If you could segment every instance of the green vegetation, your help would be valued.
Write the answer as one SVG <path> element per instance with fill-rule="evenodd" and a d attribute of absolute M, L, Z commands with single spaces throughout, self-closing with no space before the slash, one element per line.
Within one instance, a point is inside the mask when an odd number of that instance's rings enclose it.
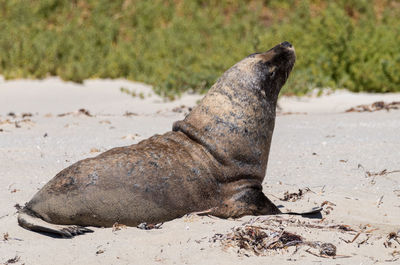
<path fill-rule="evenodd" d="M 335 1 L 323 0 L 306 1 L 294 0 L 256 0 L 252 1 L 216 0 L 155 0 L 151 1 L 141 0 L 0 0 L 0 73 L 7 78 L 31 77 L 42 78 L 48 75 L 58 75 L 64 79 L 79 82 L 88 78 L 114 78 L 121 77 L 152 84 L 157 93 L 169 97 L 188 91 L 205 92 L 221 73 L 243 57 L 256 51 L 264 51 L 286 39 L 295 45 L 298 60 L 284 93 L 302 94 L 313 88 L 329 87 L 336 88 L 347 88 L 353 91 L 384 92 L 400 91 L 400 0 L 339 0 Z"/>

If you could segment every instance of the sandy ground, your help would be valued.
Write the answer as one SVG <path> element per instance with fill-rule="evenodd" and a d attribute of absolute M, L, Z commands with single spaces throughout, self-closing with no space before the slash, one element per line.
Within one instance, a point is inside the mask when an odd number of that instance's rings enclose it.
<path fill-rule="evenodd" d="M 122 80 L 91 80 L 82 85 L 63 82 L 54 77 L 43 81 L 24 80 L 8 81 L 0 80 L 0 264 L 64 264 L 264 264 L 272 262 L 287 264 L 400 264 L 400 110 L 344 113 L 348 108 L 381 100 L 387 102 L 400 101 L 400 94 L 373 95 L 357 94 L 341 91 L 322 97 L 282 98 L 279 103 L 282 114 L 277 116 L 267 175 L 263 184 L 264 192 L 285 211 L 306 209 L 323 205 L 322 220 L 287 215 L 255 218 L 250 216 L 235 220 L 224 220 L 211 217 L 187 216 L 163 224 L 161 229 L 147 231 L 129 227 L 117 230 L 110 228 L 93 228 L 95 232 L 70 239 L 54 238 L 22 229 L 17 225 L 15 204 L 23 205 L 49 180 L 59 171 L 74 162 L 114 147 L 133 144 L 154 134 L 170 130 L 173 122 L 182 118 L 201 96 L 189 94 L 174 102 L 165 102 L 153 94 L 148 86 Z M 251 250 L 239 250 L 230 234 L 234 227 L 270 231 L 285 231 L 300 235 L 306 243 L 277 250 L 268 249 L 258 256 Z M 321 256 L 319 246 L 323 243 L 330 243 L 336 246 L 337 257 Z M 302 197 L 283 202 L 285 193 L 298 193 L 300 188 L 304 191 Z M 143 94 L 144 98 L 134 97 L 120 91 L 120 87 Z"/>

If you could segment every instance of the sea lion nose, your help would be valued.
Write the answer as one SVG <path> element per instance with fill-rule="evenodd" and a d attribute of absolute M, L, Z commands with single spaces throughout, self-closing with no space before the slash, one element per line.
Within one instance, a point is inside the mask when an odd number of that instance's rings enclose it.
<path fill-rule="evenodd" d="M 292 44 L 286 41 L 280 44 L 282 45 L 282 46 L 286 48 L 292 48 Z"/>

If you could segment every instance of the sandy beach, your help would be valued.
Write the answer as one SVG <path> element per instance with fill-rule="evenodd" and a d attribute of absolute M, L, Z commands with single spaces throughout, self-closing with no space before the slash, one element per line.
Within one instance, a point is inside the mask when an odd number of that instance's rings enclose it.
<path fill-rule="evenodd" d="M 166 102 L 152 92 L 150 86 L 124 80 L 88 80 L 83 85 L 61 81 L 57 77 L 43 80 L 0 80 L 0 264 L 228 264 L 384 264 L 400 264 L 400 108 L 390 110 L 345 112 L 350 108 L 379 101 L 400 103 L 400 94 L 356 94 L 341 90 L 321 97 L 282 97 L 279 102 L 279 112 L 277 116 L 266 177 L 263 183 L 264 193 L 284 211 L 300 211 L 318 206 L 323 206 L 322 219 L 312 219 L 294 215 L 264 216 L 247 216 L 233 221 L 204 216 L 189 215 L 163 224 L 160 229 L 144 230 L 132 227 L 94 228 L 95 232 L 68 239 L 50 237 L 23 229 L 17 225 L 17 208 L 24 205 L 47 182 L 59 171 L 77 161 L 100 153 L 114 147 L 134 144 L 153 135 L 171 130 L 173 122 L 183 118 L 202 96 L 186 94 L 176 101 Z M 270 244 L 263 249 L 254 251 L 255 247 L 240 248 L 236 235 L 250 229 L 272 236 Z M 278 237 L 284 232 L 298 236 L 302 242 L 289 244 Z M 336 246 L 336 255 L 332 256 L 325 253 L 321 247 L 325 242 Z M 120 90 L 135 92 L 136 97 Z"/>

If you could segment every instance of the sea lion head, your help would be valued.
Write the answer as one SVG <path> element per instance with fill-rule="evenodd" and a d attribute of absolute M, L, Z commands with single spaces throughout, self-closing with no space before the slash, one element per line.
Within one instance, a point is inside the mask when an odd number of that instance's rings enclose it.
<path fill-rule="evenodd" d="M 258 55 L 256 57 L 260 58 L 260 62 L 256 65 L 259 67 L 259 72 L 263 81 L 265 92 L 271 91 L 269 92 L 278 94 L 281 88 L 285 83 L 294 65 L 296 58 L 294 48 L 289 42 L 285 41 L 266 52 Z"/>
<path fill-rule="evenodd" d="M 260 90 L 261 93 L 266 95 L 271 99 L 277 98 L 281 88 L 285 83 L 294 65 L 296 58 L 294 48 L 291 43 L 286 41 L 277 45 L 264 53 L 255 53 L 248 56 L 236 65 L 236 77 L 242 73 L 247 76 L 246 80 L 248 80 L 252 83 L 242 87 L 247 87 L 253 90 Z"/>

